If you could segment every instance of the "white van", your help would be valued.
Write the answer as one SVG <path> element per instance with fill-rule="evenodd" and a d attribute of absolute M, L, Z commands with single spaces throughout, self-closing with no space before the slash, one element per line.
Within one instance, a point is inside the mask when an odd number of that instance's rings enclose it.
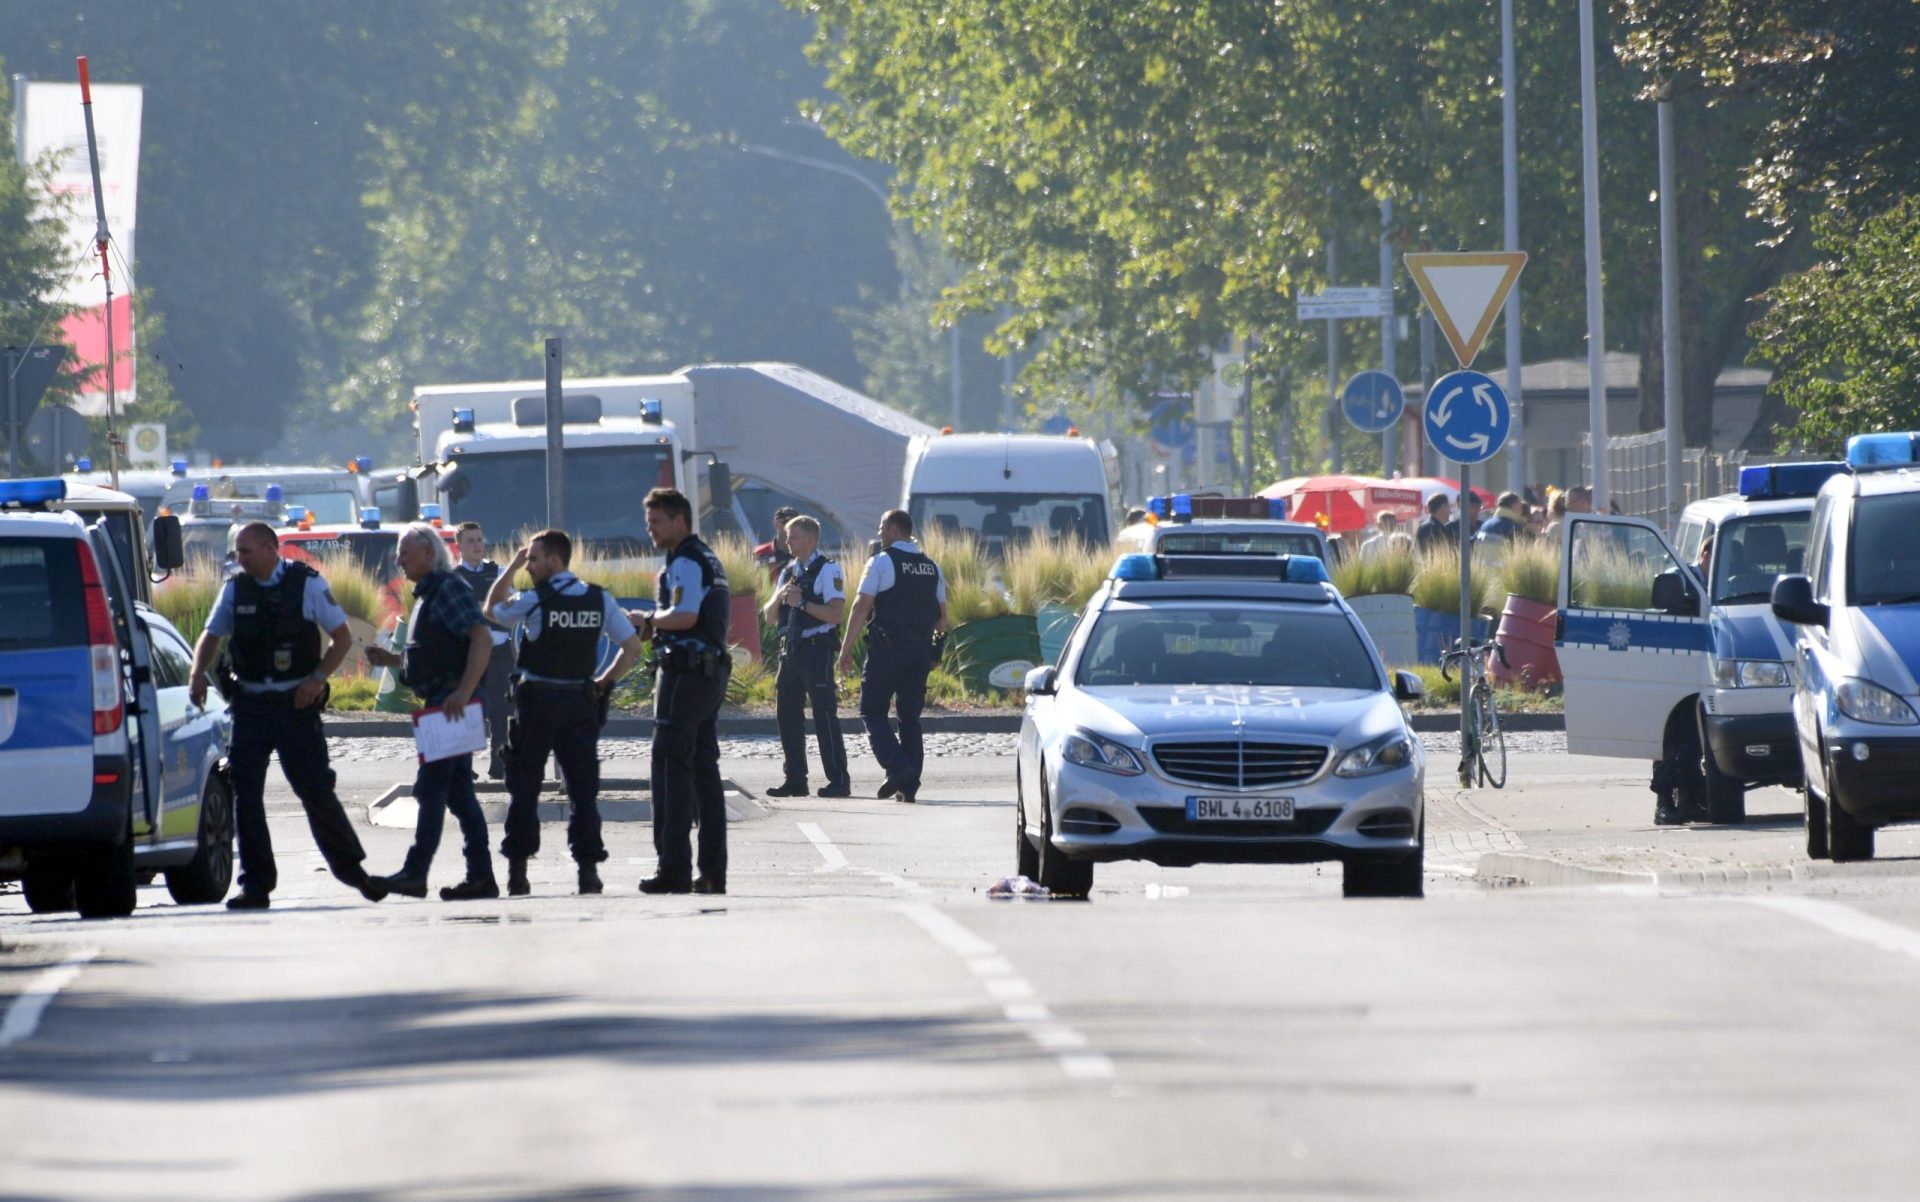
<path fill-rule="evenodd" d="M 1112 541 L 1113 488 L 1117 478 L 1117 459 L 1110 445 L 1075 436 L 988 434 L 942 434 L 916 437 L 908 447 L 901 506 L 912 516 L 916 530 L 968 531 L 980 537 L 988 552 L 998 554 L 1019 543 L 1040 537 L 1073 538 L 1101 547 Z"/>

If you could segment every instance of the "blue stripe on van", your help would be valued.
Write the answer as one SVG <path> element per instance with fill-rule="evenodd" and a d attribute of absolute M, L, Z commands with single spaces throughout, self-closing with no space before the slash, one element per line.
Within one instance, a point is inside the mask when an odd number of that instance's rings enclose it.
<path fill-rule="evenodd" d="M 85 646 L 24 651 L 0 652 L 0 688 L 12 688 L 18 695 L 15 725 L 10 737 L 0 742 L 0 771 L 4 770 L 5 752 L 76 746 L 91 749 L 93 741 L 93 710 L 90 650 Z"/>
<path fill-rule="evenodd" d="M 1712 645 L 1707 622 L 1699 619 L 1677 619 L 1638 611 L 1569 609 L 1565 614 L 1561 644 L 1588 645 L 1616 651 L 1658 651 L 1672 653 L 1707 653 Z"/>

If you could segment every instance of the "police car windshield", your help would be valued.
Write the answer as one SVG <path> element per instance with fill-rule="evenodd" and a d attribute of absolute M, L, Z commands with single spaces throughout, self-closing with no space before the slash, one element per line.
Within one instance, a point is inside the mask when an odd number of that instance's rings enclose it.
<path fill-rule="evenodd" d="M 653 550 L 640 500 L 651 488 L 676 486 L 671 447 L 651 445 L 603 448 L 569 448 L 565 457 L 564 498 L 566 524 L 577 542 L 593 550 L 619 554 L 645 553 Z M 529 450 L 460 456 L 458 460 L 458 482 L 449 515 L 450 524 L 471 520 L 504 537 L 543 525 L 540 516 L 546 512 L 545 450 Z"/>
<path fill-rule="evenodd" d="M 1343 613 L 1257 606 L 1162 605 L 1151 608 L 1109 610 L 1100 617 L 1077 664 L 1076 683 L 1086 687 L 1152 685 L 1248 685 L 1379 690 L 1383 683 L 1361 636 Z"/>
<path fill-rule="evenodd" d="M 1799 574 L 1804 568 L 1804 555 L 1809 529 L 1809 513 L 1801 512 L 1731 518 L 1722 523 L 1716 535 L 1712 555 L 1712 604 L 1763 604 L 1770 600 L 1772 587 L 1779 575 Z"/>
<path fill-rule="evenodd" d="M 1260 532 L 1238 533 L 1169 529 L 1161 532 L 1154 544 L 1156 553 L 1177 555 L 1186 554 L 1304 555 L 1319 558 L 1323 556 L 1319 539 L 1301 532 Z"/>
<path fill-rule="evenodd" d="M 1913 533 L 1920 528 L 1920 493 L 1896 493 L 1861 498 L 1856 502 L 1849 548 L 1848 601 L 1855 606 L 1920 601 L 1920 544 Z"/>

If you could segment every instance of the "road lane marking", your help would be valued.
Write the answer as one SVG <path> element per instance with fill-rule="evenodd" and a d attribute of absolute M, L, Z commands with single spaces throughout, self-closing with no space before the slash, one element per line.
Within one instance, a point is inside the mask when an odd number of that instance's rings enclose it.
<path fill-rule="evenodd" d="M 1793 896 L 1752 896 L 1740 900 L 1790 915 L 1835 934 L 1920 961 L 1920 932 L 1874 916 L 1839 902 Z"/>
<path fill-rule="evenodd" d="M 98 948 L 86 948 L 73 953 L 60 963 L 43 970 L 33 978 L 26 989 L 13 1001 L 0 1021 L 0 1050 L 4 1050 L 31 1037 L 37 1029 L 48 1007 L 59 992 L 77 978 L 85 964 L 100 954 Z"/>
<path fill-rule="evenodd" d="M 796 824 L 802 834 L 814 845 L 826 862 L 822 871 L 832 871 L 846 868 L 850 865 L 844 854 L 837 848 L 819 825 L 814 823 L 801 822 Z"/>

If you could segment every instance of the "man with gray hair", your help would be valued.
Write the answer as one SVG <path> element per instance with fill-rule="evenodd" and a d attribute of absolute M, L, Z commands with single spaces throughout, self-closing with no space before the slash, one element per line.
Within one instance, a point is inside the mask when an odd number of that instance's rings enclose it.
<path fill-rule="evenodd" d="M 400 669 L 403 681 L 427 707 L 439 707 L 451 721 L 460 721 L 485 675 L 492 650 L 491 634 L 472 590 L 452 574 L 452 559 L 441 530 L 423 522 L 413 522 L 399 534 L 397 557 L 401 570 L 414 585 L 415 603 L 408 620 L 408 637 L 404 655 L 379 647 L 368 647 L 368 660 L 378 666 Z M 467 869 L 465 880 L 440 890 L 443 901 L 496 898 L 500 895 L 492 867 L 485 819 L 473 787 L 472 755 L 466 754 L 419 765 L 413 791 L 418 810 L 416 836 L 401 871 L 382 880 L 389 892 L 418 898 L 426 895 L 429 865 L 438 847 L 447 811 L 452 810 L 462 829 Z"/>

